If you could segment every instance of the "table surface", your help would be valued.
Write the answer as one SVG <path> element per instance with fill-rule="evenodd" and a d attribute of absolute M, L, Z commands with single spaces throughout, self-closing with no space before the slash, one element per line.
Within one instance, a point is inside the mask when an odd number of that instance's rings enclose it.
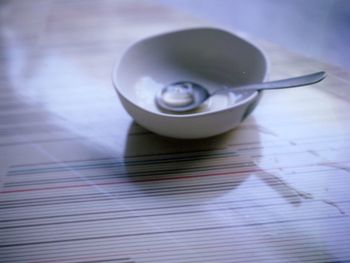
<path fill-rule="evenodd" d="M 254 113 L 238 128 L 221 136 L 200 140 L 177 140 L 160 137 L 135 124 L 122 107 L 111 84 L 111 72 L 114 62 L 131 43 L 151 35 L 177 29 L 213 25 L 184 13 L 145 1 L 39 0 L 19 1 L 13 0 L 0 3 L 0 244 L 1 262 L 346 262 L 350 261 L 350 192 L 350 72 L 291 52 L 239 32 L 234 32 L 252 41 L 265 51 L 270 62 L 270 80 L 325 70 L 329 75 L 323 82 L 307 88 L 266 92 Z"/>

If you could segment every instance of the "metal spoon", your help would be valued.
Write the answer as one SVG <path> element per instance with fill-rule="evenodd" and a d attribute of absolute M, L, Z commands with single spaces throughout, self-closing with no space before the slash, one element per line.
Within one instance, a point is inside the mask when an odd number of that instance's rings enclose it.
<path fill-rule="evenodd" d="M 158 107 L 164 110 L 175 112 L 183 112 L 195 109 L 210 97 L 222 91 L 227 90 L 234 92 L 247 91 L 254 91 L 289 88 L 303 86 L 313 84 L 323 80 L 326 76 L 325 72 L 321 71 L 316 73 L 311 74 L 287 79 L 268 82 L 244 85 L 227 89 L 221 89 L 209 94 L 207 89 L 196 83 L 188 81 L 177 82 L 164 87 L 156 96 L 155 100 Z"/>

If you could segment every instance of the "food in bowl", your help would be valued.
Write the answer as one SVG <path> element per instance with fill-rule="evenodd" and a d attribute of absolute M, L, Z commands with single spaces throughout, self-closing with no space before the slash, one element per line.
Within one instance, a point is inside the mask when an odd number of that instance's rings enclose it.
<path fill-rule="evenodd" d="M 267 61 L 261 50 L 250 43 L 229 32 L 212 28 L 195 28 L 161 34 L 147 38 L 136 43 L 128 48 L 113 70 L 113 83 L 123 105 L 129 114 L 142 126 L 154 132 L 165 136 L 177 138 L 201 138 L 213 136 L 225 132 L 238 126 L 245 117 L 253 110 L 259 99 L 261 92 L 250 91 L 237 93 L 228 92 L 222 92 L 213 96 L 198 109 L 180 114 L 165 111 L 157 107 L 155 100 L 156 94 L 165 86 L 180 81 L 188 81 L 205 86 L 210 92 L 227 87 L 245 84 L 261 82 L 265 79 L 267 71 Z"/>

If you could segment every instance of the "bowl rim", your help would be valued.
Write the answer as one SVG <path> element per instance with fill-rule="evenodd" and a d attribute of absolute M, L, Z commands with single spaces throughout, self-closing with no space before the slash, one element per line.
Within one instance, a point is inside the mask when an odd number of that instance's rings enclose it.
<path fill-rule="evenodd" d="M 265 52 L 254 44 L 238 35 L 233 33 L 229 30 L 213 27 L 191 27 L 189 28 L 179 29 L 156 34 L 141 39 L 134 42 L 130 44 L 121 52 L 121 56 L 115 61 L 112 70 L 112 81 L 114 88 L 121 97 L 132 105 L 140 110 L 156 116 L 171 118 L 180 118 L 184 119 L 189 118 L 195 118 L 205 116 L 216 115 L 222 112 L 229 111 L 246 103 L 253 100 L 258 97 L 261 91 L 257 91 L 253 92 L 248 97 L 237 103 L 235 103 L 231 106 L 221 109 L 202 112 L 183 114 L 174 114 L 149 110 L 149 109 L 142 107 L 128 98 L 120 88 L 119 90 L 119 86 L 117 78 L 117 73 L 120 67 L 120 64 L 126 53 L 132 48 L 138 44 L 144 41 L 149 40 L 160 37 L 166 35 L 179 33 L 188 31 L 205 30 L 214 31 L 218 31 L 230 34 L 238 38 L 243 42 L 248 45 L 256 49 L 260 54 L 262 56 L 265 67 L 265 73 L 262 81 L 266 81 L 268 79 L 269 67 L 269 63 L 266 56 Z"/>

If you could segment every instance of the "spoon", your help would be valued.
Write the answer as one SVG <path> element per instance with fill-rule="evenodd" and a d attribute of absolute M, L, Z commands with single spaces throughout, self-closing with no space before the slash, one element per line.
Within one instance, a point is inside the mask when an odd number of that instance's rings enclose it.
<path fill-rule="evenodd" d="M 183 112 L 195 109 L 210 97 L 220 92 L 229 90 L 233 92 L 252 91 L 256 91 L 297 87 L 314 84 L 322 80 L 326 77 L 326 73 L 322 71 L 315 73 L 292 78 L 268 82 L 253 84 L 249 84 L 236 87 L 221 89 L 211 93 L 206 89 L 197 83 L 186 81 L 181 81 L 166 86 L 158 92 L 155 99 L 158 106 L 161 109 L 174 112 Z"/>

